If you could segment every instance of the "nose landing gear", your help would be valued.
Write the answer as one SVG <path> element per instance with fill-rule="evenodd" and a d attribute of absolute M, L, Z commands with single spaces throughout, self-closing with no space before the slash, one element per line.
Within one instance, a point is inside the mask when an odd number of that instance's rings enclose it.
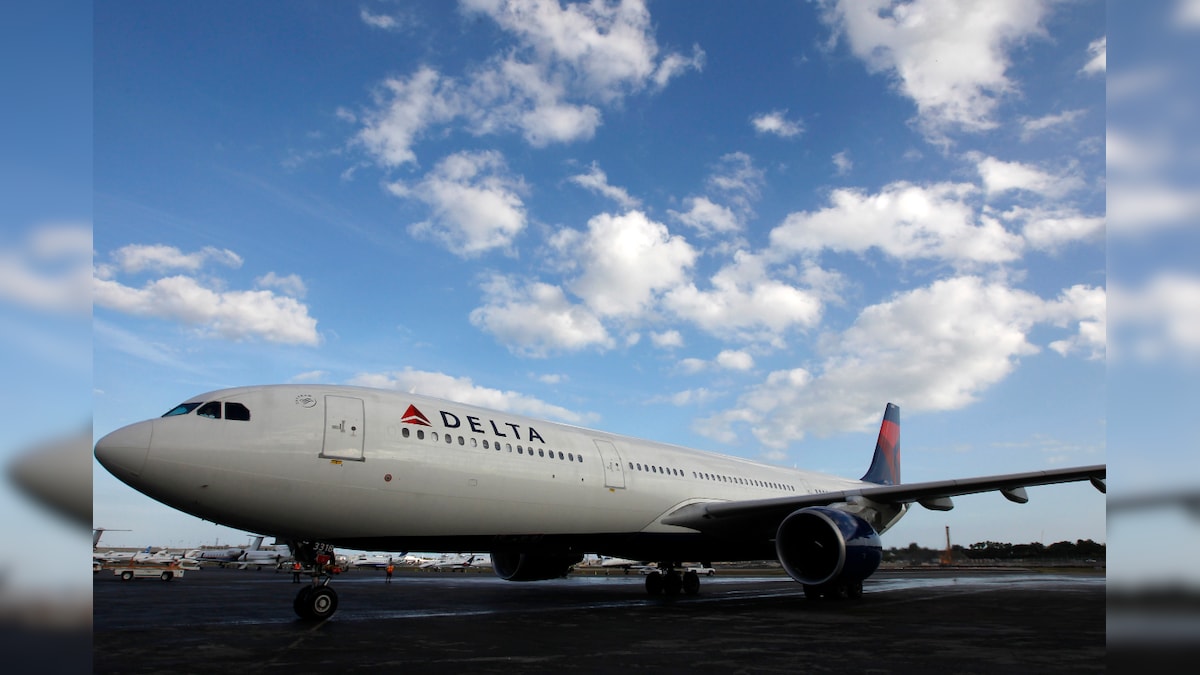
<path fill-rule="evenodd" d="M 311 583 L 300 590 L 293 603 L 294 612 L 303 620 L 323 621 L 331 617 L 336 611 L 338 604 L 337 594 L 329 585 L 331 577 L 328 571 L 332 566 L 334 559 L 334 550 L 331 545 L 318 542 L 299 541 L 288 543 L 295 560 L 311 570 Z"/>

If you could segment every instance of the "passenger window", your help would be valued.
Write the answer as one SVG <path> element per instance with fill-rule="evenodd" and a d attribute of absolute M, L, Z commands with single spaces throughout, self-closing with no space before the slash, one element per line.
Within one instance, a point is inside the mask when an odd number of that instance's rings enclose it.
<path fill-rule="evenodd" d="M 422 430 L 417 430 L 417 437 L 420 441 L 424 439 L 424 431 Z"/>
<path fill-rule="evenodd" d="M 214 401 L 206 403 L 198 409 L 197 414 L 199 416 L 214 419 L 221 419 L 221 406 L 220 402 Z"/>
<path fill-rule="evenodd" d="M 486 449 L 490 449 L 489 443 L 490 442 L 486 439 L 482 441 L 483 448 Z"/>
<path fill-rule="evenodd" d="M 524 454 L 523 446 L 519 445 L 518 444 L 517 449 L 518 454 Z"/>
<path fill-rule="evenodd" d="M 464 437 L 460 436 L 458 438 L 458 442 L 460 446 L 461 446 L 465 445 L 465 441 Z"/>
<path fill-rule="evenodd" d="M 431 432 L 430 437 L 431 435 L 431 439 L 435 442 L 439 442 L 439 436 L 437 432 Z"/>
<path fill-rule="evenodd" d="M 244 421 L 248 421 L 251 419 L 249 409 L 243 404 L 236 402 L 226 402 L 225 407 L 225 415 L 227 420 Z"/>
<path fill-rule="evenodd" d="M 574 457 L 573 453 L 568 453 L 568 461 L 570 461 L 574 462 Z"/>
<path fill-rule="evenodd" d="M 162 417 L 185 415 L 194 410 L 202 404 L 199 402 L 190 402 L 188 403 L 184 403 L 179 405 L 162 415 Z"/>
<path fill-rule="evenodd" d="M 451 435 L 446 433 L 445 437 L 445 441 L 447 444 L 451 444 L 453 440 Z"/>
<path fill-rule="evenodd" d="M 471 445 L 474 449 L 474 447 L 478 447 L 478 444 L 477 439 L 473 438 L 471 440 Z"/>
<path fill-rule="evenodd" d="M 402 429 L 402 434 L 403 438 L 409 438 L 410 436 L 410 430 L 406 427 Z"/>
<path fill-rule="evenodd" d="M 544 449 L 540 448 L 538 450 L 538 455 L 539 457 L 543 457 L 545 456 Z"/>

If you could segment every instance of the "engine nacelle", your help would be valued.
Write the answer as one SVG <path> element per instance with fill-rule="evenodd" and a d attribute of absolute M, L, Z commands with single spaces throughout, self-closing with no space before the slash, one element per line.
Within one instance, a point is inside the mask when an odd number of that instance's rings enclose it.
<path fill-rule="evenodd" d="M 571 567 L 582 560 L 582 554 L 564 553 L 560 554 L 528 553 L 512 551 L 493 552 L 491 556 L 494 572 L 503 579 L 510 581 L 537 581 L 563 577 L 570 571 Z"/>
<path fill-rule="evenodd" d="M 873 574 L 882 560 L 882 546 L 878 535 L 868 522 L 855 515 L 827 507 L 809 507 L 792 512 L 780 525 L 776 535 L 777 557 L 787 573 L 795 580 L 805 585 L 818 586 L 833 583 L 858 583 Z"/>

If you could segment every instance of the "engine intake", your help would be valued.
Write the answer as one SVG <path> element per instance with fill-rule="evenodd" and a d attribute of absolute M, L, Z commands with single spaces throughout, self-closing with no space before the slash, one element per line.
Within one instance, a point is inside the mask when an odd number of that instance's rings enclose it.
<path fill-rule="evenodd" d="M 500 578 L 510 581 L 536 581 L 564 577 L 573 566 L 582 560 L 582 555 L 571 553 L 553 554 L 539 553 L 535 554 L 516 551 L 504 551 L 502 552 L 493 552 L 491 557 L 494 571 Z"/>
<path fill-rule="evenodd" d="M 871 575 L 878 567 L 882 558 L 882 547 L 879 537 L 869 523 L 855 515 L 827 507 L 808 507 L 794 512 L 784 519 L 777 530 L 776 539 L 777 557 L 787 573 L 795 580 L 806 585 L 817 586 L 860 582 Z"/>

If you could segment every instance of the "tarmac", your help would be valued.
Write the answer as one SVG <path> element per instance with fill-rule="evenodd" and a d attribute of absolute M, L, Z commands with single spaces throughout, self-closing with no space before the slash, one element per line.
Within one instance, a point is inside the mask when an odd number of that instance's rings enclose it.
<path fill-rule="evenodd" d="M 881 571 L 866 582 L 863 599 L 810 601 L 788 577 L 760 571 L 704 577 L 699 595 L 666 599 L 646 596 L 640 575 L 577 576 L 542 582 L 508 583 L 490 574 L 399 570 L 389 585 L 380 571 L 352 571 L 334 579 L 340 607 L 330 620 L 318 623 L 296 619 L 291 603 L 298 589 L 288 572 L 204 568 L 167 583 L 151 578 L 123 581 L 102 570 L 93 581 L 93 668 L 96 673 L 233 672 L 240 673 L 377 672 L 400 667 L 406 672 L 532 673 L 555 672 L 818 673 L 822 672 L 927 673 L 1097 672 L 1105 670 L 1105 586 L 1103 573 L 960 570 Z"/>

